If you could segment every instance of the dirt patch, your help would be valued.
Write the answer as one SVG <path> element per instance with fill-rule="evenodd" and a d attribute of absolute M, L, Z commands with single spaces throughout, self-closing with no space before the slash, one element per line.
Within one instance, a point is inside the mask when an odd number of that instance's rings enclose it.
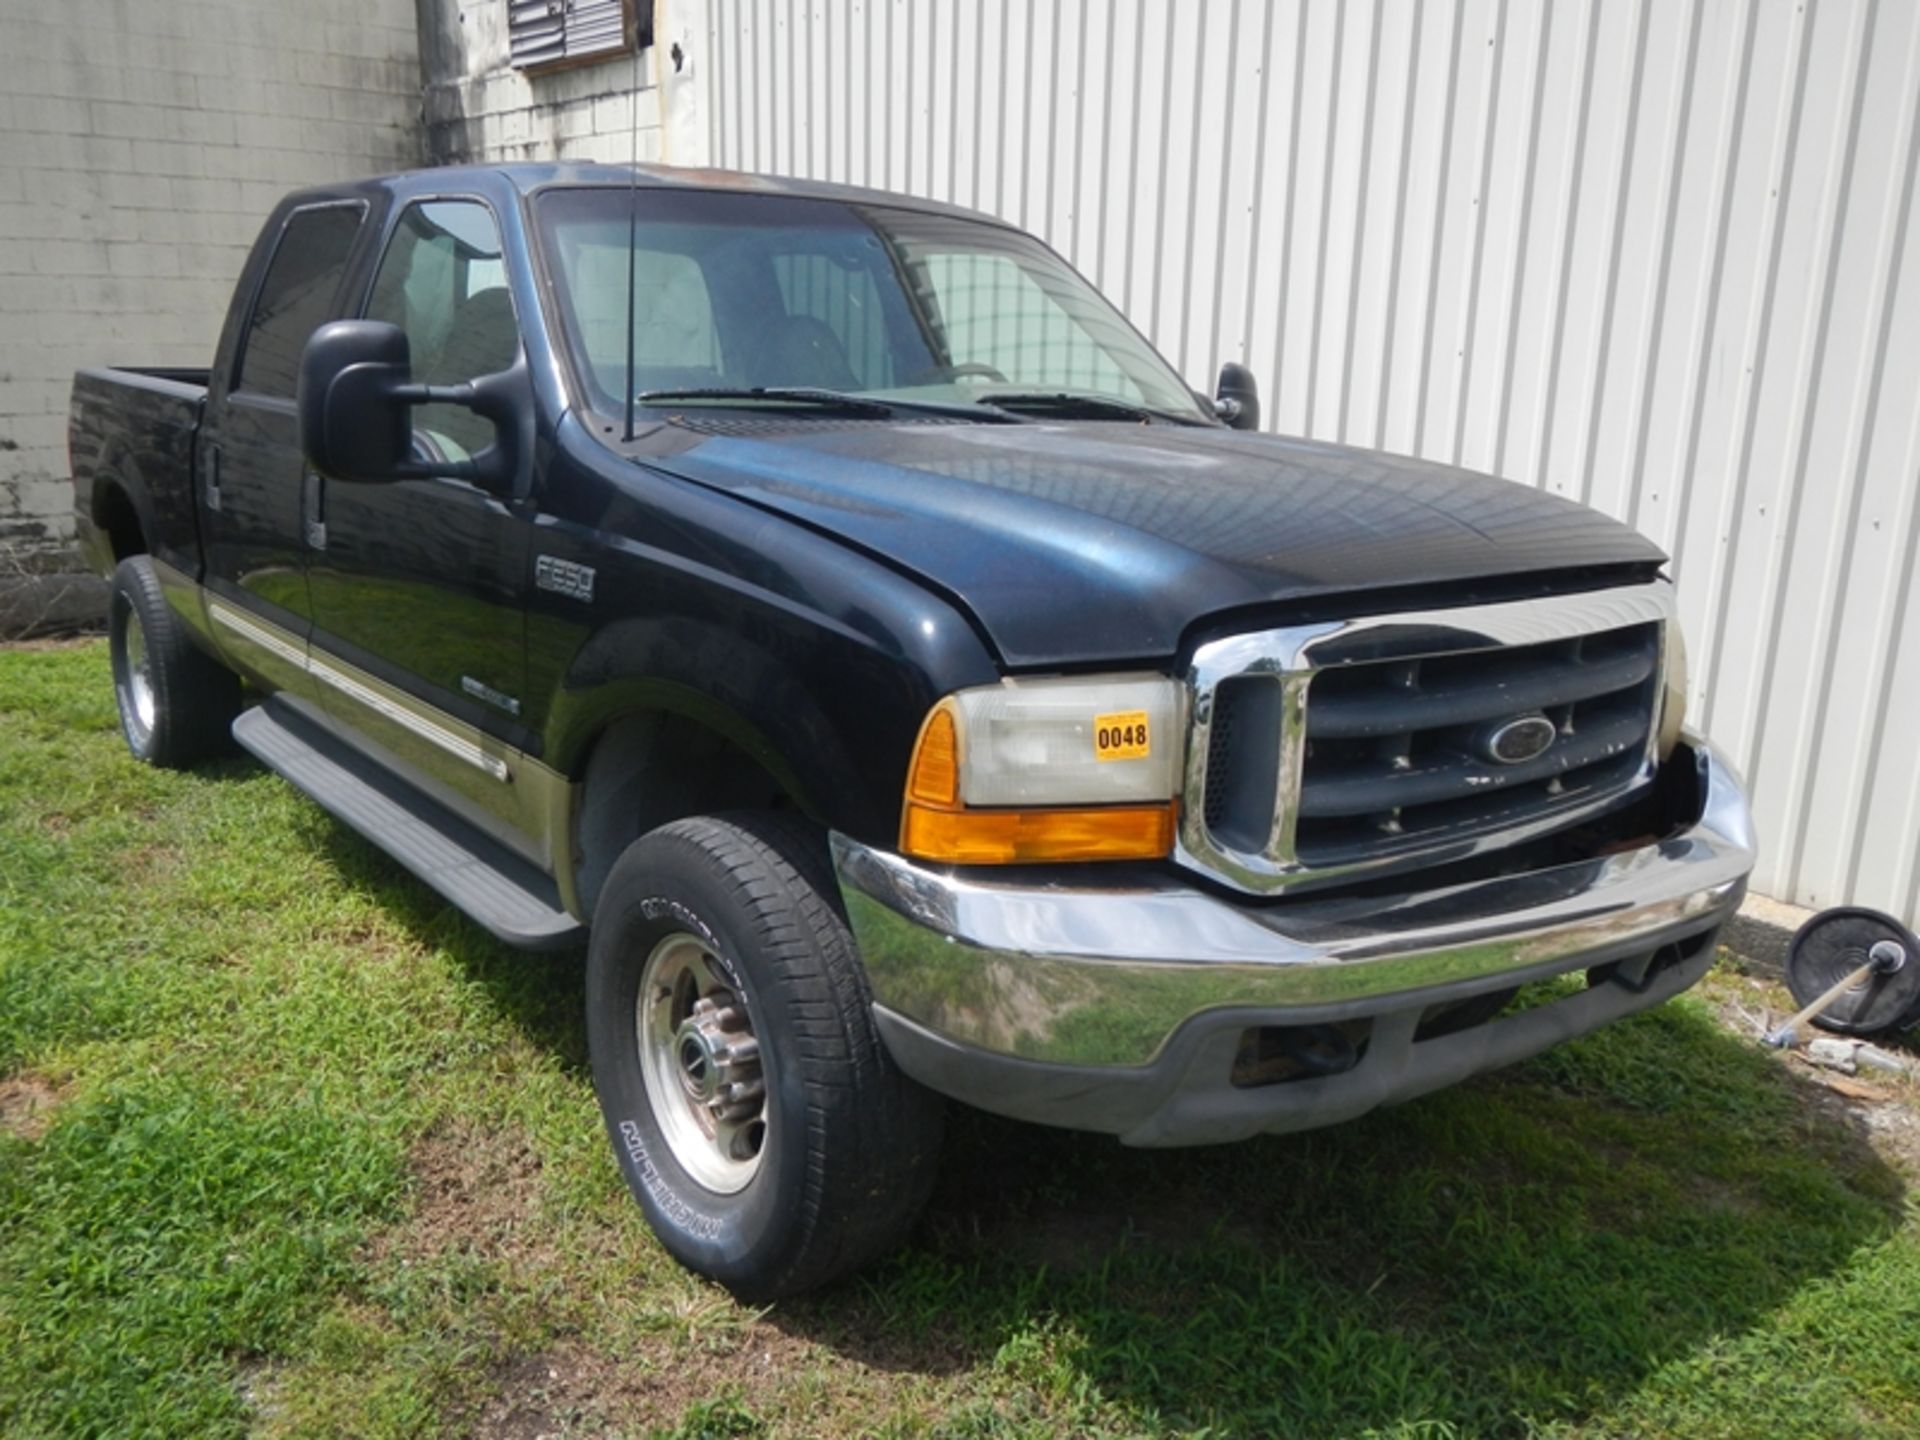
<path fill-rule="evenodd" d="M 352 920 L 328 925 L 317 932 L 317 937 L 331 943 L 351 948 L 364 954 L 372 954 L 387 958 L 400 952 L 401 947 L 384 924 L 373 920 Z"/>
<path fill-rule="evenodd" d="M 180 869 L 182 862 L 181 851 L 170 845 L 151 844 L 138 847 L 127 853 L 122 861 L 122 876 L 131 883 L 150 884 L 164 880 Z"/>
<path fill-rule="evenodd" d="M 243 1405 L 258 1422 L 271 1424 L 279 1419 L 285 1407 L 282 1392 L 282 1380 L 280 1366 L 262 1357 L 252 1356 L 241 1360 L 236 1364 L 238 1390 Z"/>
<path fill-rule="evenodd" d="M 490 1398 L 466 1414 L 475 1434 L 490 1440 L 530 1440 L 537 1436 L 627 1434 L 677 1422 L 692 1403 L 728 1397 L 761 1414 L 774 1406 L 774 1397 L 822 1352 L 813 1341 L 761 1319 L 734 1321 L 711 1330 L 686 1326 L 678 1337 L 645 1335 L 599 1345 L 581 1336 L 531 1354 L 498 1352 L 488 1374 Z M 522 1272 L 520 1283 L 539 1283 L 567 1268 L 555 1240 L 558 1226 L 542 1207 L 542 1163 L 522 1131 L 449 1118 L 416 1141 L 407 1159 L 413 1203 L 407 1218 L 370 1240 L 363 1255 L 370 1269 L 425 1264 L 454 1255 L 472 1256 Z M 688 1291 L 687 1306 L 739 1315 L 721 1293 L 703 1286 Z"/>
<path fill-rule="evenodd" d="M 641 1364 L 614 1369 L 609 1417 L 626 1430 L 637 1424 L 652 1426 L 675 1421 L 695 1402 L 732 1394 L 747 1409 L 763 1414 L 776 1407 L 775 1396 L 820 1353 L 811 1341 L 761 1319 L 744 1328 L 727 1340 L 710 1340 L 693 1346 L 638 1356 Z M 853 1382 L 848 1361 L 836 1359 L 843 1383 Z"/>
<path fill-rule="evenodd" d="M 369 1258 L 377 1264 L 392 1260 L 416 1262 L 458 1252 L 505 1259 L 536 1262 L 553 1258 L 550 1238 L 538 1215 L 541 1163 L 522 1132 L 512 1127 L 491 1128 L 465 1121 L 443 1122 L 414 1144 L 408 1163 L 415 1206 L 408 1219 L 369 1242 Z"/>
<path fill-rule="evenodd" d="M 42 1077 L 28 1072 L 0 1080 L 0 1131 L 30 1141 L 39 1140 L 51 1126 L 54 1114 L 67 1097 L 61 1088 Z"/>
<path fill-rule="evenodd" d="M 1797 1050 L 1784 1056 L 1780 1063 L 1791 1065 L 1795 1073 L 1817 1085 L 1817 1108 L 1833 1125 L 1844 1126 L 1866 1142 L 1881 1160 L 1910 1180 L 1920 1180 L 1920 1088 L 1913 1080 L 1891 1077 L 1884 1079 L 1868 1074 L 1850 1078 L 1814 1065 Z"/>
<path fill-rule="evenodd" d="M 1910 1098 L 1906 1104 L 1892 1103 L 1862 1106 L 1859 1111 L 1860 1120 L 1874 1148 L 1910 1180 L 1920 1182 L 1920 1108 Z"/>
<path fill-rule="evenodd" d="M 608 1367 L 597 1358 L 568 1352 L 515 1358 L 498 1366 L 493 1376 L 500 1393 L 478 1416 L 473 1433 L 483 1440 L 537 1440 L 542 1437 L 600 1430 L 608 1424 L 606 1402 L 613 1398 L 604 1372 Z"/>
<path fill-rule="evenodd" d="M 699 1347 L 692 1353 L 674 1350 L 626 1352 L 620 1360 L 580 1347 L 566 1347 L 536 1355 L 511 1357 L 495 1367 L 492 1376 L 497 1395 L 476 1417 L 473 1433 L 483 1440 L 533 1440 L 548 1436 L 640 1433 L 677 1422 L 694 1403 L 730 1397 L 744 1409 L 765 1416 L 780 1407 L 776 1398 L 817 1354 L 814 1344 L 761 1321 L 744 1332 L 735 1346 Z"/>
<path fill-rule="evenodd" d="M 58 651 L 84 648 L 99 643 L 104 627 L 101 623 L 82 633 L 21 639 L 0 640 L 0 650 L 27 652 Z"/>
<path fill-rule="evenodd" d="M 1920 1179 L 1920 1058 L 1898 1037 L 1881 1036 L 1873 1042 L 1908 1059 L 1912 1067 L 1906 1078 L 1866 1071 L 1853 1078 L 1813 1065 L 1802 1050 L 1767 1052 L 1799 1078 L 1812 1083 L 1816 1109 L 1829 1123 L 1845 1127 L 1863 1139 L 1881 1159 L 1910 1179 Z M 1783 985 L 1753 975 L 1717 974 L 1699 992 L 1727 1031 L 1757 1045 L 1760 1037 L 1788 1019 L 1796 1007 Z"/>

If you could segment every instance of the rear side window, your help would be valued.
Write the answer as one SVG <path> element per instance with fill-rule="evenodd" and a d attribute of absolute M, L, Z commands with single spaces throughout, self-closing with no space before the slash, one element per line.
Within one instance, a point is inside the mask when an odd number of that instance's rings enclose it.
<path fill-rule="evenodd" d="M 287 221 L 259 291 L 241 358 L 241 373 L 235 377 L 232 387 L 275 396 L 292 397 L 302 351 L 313 330 L 334 316 L 334 302 L 365 211 L 358 203 L 297 210 Z"/>

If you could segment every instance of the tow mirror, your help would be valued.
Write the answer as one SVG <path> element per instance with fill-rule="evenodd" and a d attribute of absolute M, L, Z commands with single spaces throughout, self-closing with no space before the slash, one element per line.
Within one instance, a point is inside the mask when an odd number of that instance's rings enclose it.
<path fill-rule="evenodd" d="M 318 327 L 303 351 L 296 396 L 301 445 L 309 464 L 321 475 L 341 481 L 380 482 L 436 477 L 459 479 L 505 494 L 522 495 L 529 480 L 535 402 L 523 352 L 507 370 L 448 387 L 413 384 L 409 340 L 398 326 L 373 320 L 340 320 Z M 468 459 L 444 460 L 415 455 L 411 408 L 425 403 L 458 405 L 494 422 L 496 442 Z"/>
<path fill-rule="evenodd" d="M 1259 429 L 1260 409 L 1257 383 L 1250 369 L 1236 362 L 1227 362 L 1221 366 L 1214 405 L 1216 415 L 1232 428 L 1251 431 Z"/>
<path fill-rule="evenodd" d="M 322 475 L 338 480 L 379 481 L 399 479 L 412 454 L 410 408 L 399 395 L 410 383 L 410 344 L 398 326 L 374 321 L 346 320 L 322 325 L 311 336 L 303 352 L 295 395 L 302 449 L 310 465 Z"/>

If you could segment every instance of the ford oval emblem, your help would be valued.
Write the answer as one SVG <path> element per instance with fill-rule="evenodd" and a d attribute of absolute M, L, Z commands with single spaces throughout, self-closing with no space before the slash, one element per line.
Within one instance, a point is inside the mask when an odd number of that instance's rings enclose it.
<path fill-rule="evenodd" d="M 1555 725 L 1544 714 L 1534 713 L 1517 717 L 1499 724 L 1486 733 L 1481 749 L 1484 758 L 1494 763 L 1505 765 L 1518 765 L 1537 759 L 1551 748 L 1558 735 Z"/>

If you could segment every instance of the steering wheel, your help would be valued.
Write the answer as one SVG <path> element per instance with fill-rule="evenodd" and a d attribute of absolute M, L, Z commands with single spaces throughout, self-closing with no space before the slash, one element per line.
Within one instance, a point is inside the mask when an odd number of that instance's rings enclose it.
<path fill-rule="evenodd" d="M 968 362 L 955 365 L 935 366 L 908 378 L 905 382 L 909 386 L 943 380 L 949 381 L 967 377 L 979 377 L 1003 383 L 1007 383 L 1007 377 L 994 366 L 980 362 Z"/>

